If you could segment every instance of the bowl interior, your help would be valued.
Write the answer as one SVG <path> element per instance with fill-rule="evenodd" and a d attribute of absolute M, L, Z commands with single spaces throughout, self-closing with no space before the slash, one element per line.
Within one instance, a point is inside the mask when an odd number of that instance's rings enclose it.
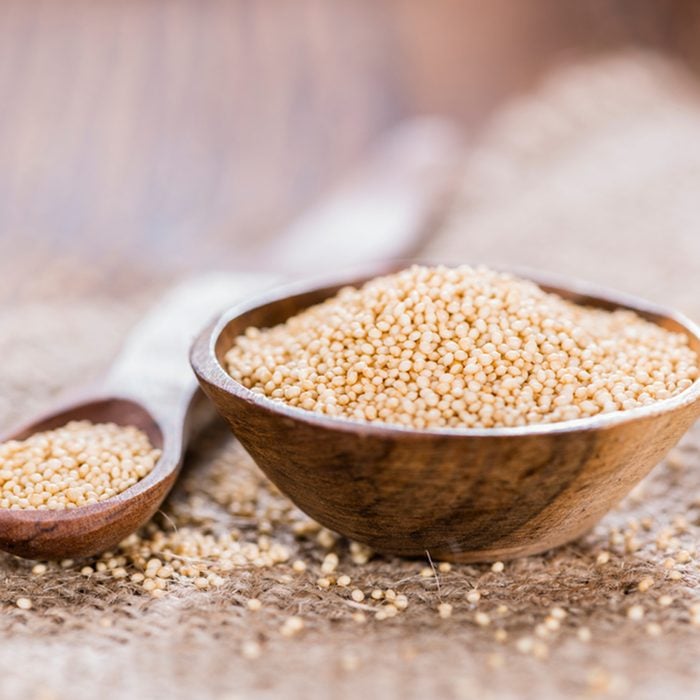
<path fill-rule="evenodd" d="M 216 358 L 221 366 L 225 367 L 224 358 L 238 336 L 251 326 L 263 328 L 274 326 L 284 322 L 289 318 L 309 307 L 322 302 L 336 294 L 342 288 L 348 286 L 361 286 L 378 275 L 388 273 L 387 269 L 382 269 L 375 274 L 351 277 L 341 283 L 327 285 L 287 296 L 277 298 L 244 311 L 230 319 L 224 326 L 216 340 L 214 347 Z M 575 284 L 572 288 L 565 287 L 533 274 L 520 274 L 538 284 L 545 291 L 556 294 L 577 304 L 612 311 L 618 309 L 630 310 L 642 317 L 670 331 L 685 334 L 689 340 L 690 347 L 700 356 L 700 331 L 692 324 L 671 312 L 641 300 L 608 292 L 593 293 Z"/>
<path fill-rule="evenodd" d="M 266 328 L 285 322 L 289 318 L 309 307 L 322 302 L 331 297 L 345 286 L 362 284 L 372 278 L 368 277 L 349 281 L 348 283 L 331 285 L 274 300 L 246 311 L 230 320 L 216 339 L 215 348 L 216 359 L 224 367 L 224 357 L 233 344 L 236 338 L 251 326 Z"/>

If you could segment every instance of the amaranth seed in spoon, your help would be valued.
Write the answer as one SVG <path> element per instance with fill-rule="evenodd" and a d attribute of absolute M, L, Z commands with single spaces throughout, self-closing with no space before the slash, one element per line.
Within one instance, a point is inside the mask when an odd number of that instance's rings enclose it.
<path fill-rule="evenodd" d="M 74 421 L 58 429 L 35 433 L 25 440 L 0 443 L 0 507 L 11 509 L 59 510 L 94 504 L 117 495 L 135 484 L 153 469 L 162 452 L 152 446 L 147 435 L 134 426 L 120 426 L 110 423 L 96 424 L 86 421 Z"/>

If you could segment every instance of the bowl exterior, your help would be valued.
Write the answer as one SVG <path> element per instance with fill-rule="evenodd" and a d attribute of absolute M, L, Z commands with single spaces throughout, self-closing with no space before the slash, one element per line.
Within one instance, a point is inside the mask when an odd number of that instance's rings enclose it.
<path fill-rule="evenodd" d="M 270 480 L 302 510 L 326 527 L 382 552 L 417 557 L 429 551 L 433 557 L 455 561 L 490 561 L 541 552 L 579 537 L 627 494 L 675 444 L 695 420 L 697 408 L 693 403 L 674 411 L 598 429 L 553 432 L 545 435 L 477 436 L 414 434 L 408 432 L 365 430 L 362 425 L 342 426 L 324 425 L 281 414 L 265 405 L 234 395 L 200 378 L 204 389 L 235 434 Z"/>

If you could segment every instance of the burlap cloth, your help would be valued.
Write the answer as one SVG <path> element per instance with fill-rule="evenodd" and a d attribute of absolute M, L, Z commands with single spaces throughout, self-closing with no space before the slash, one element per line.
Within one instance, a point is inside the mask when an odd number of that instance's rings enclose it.
<path fill-rule="evenodd" d="M 431 578 L 419 575 L 427 562 L 376 557 L 363 567 L 353 564 L 343 539 L 331 547 L 340 555 L 339 571 L 352 576 L 354 588 L 392 587 L 409 598 L 409 609 L 392 619 L 376 620 L 372 601 L 364 624 L 355 621 L 348 589 L 315 585 L 326 550 L 312 537 L 298 538 L 281 526 L 270 535 L 310 565 L 303 574 L 284 564 L 269 568 L 243 567 L 232 572 L 220 589 L 199 592 L 190 584 L 172 583 L 166 595 L 156 600 L 127 579 L 117 580 L 106 574 L 80 576 L 81 561 L 66 568 L 54 563 L 44 575 L 31 574 L 32 563 L 0 556 L 0 698 L 173 698 L 364 697 L 549 698 L 606 694 L 639 698 L 700 696 L 700 631 L 692 606 L 700 601 L 700 574 L 694 553 L 700 530 L 700 431 L 696 428 L 667 464 L 660 465 L 636 493 L 581 541 L 548 554 L 508 563 L 500 574 L 487 566 L 456 566 Z M 449 262 L 480 261 L 526 265 L 578 275 L 671 304 L 700 319 L 700 101 L 681 71 L 652 57 L 629 54 L 558 71 L 535 93 L 512 103 L 496 115 L 467 161 L 459 196 L 444 230 L 431 242 L 426 254 Z M 0 311 L 0 425 L 32 412 L 65 385 L 84 380 L 104 367 L 144 305 L 142 300 L 35 303 Z M 261 511 L 287 507 L 285 499 L 267 486 L 241 449 L 216 425 L 196 443 L 182 484 L 168 506 L 162 527 L 236 525 L 243 539 L 257 539 Z M 228 479 L 259 516 L 230 513 L 220 487 Z M 280 634 L 280 625 L 292 614 L 304 618 L 305 630 L 290 639 Z M 535 631 L 556 604 L 568 612 L 557 629 Z M 24 612 L 14 605 L 18 596 L 30 596 L 35 608 Z M 260 657 L 252 660 L 243 651 L 250 640 L 259 643 Z M 264 603 L 261 611 L 249 612 L 244 602 L 255 595 Z M 464 594 L 476 586 L 483 594 L 478 604 L 468 603 Z M 436 614 L 440 602 L 454 605 L 449 620 Z M 646 611 L 641 621 L 627 615 L 635 604 Z M 477 625 L 476 611 L 489 613 L 490 625 Z M 637 584 L 647 576 L 654 580 L 650 590 L 640 591 Z M 609 563 L 599 562 L 601 551 L 611 551 Z"/>

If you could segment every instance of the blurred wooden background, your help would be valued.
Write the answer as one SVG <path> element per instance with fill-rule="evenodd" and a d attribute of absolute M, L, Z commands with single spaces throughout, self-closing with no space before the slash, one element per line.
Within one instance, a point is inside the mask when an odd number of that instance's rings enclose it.
<path fill-rule="evenodd" d="M 373 139 L 399 121 L 414 114 L 435 113 L 451 115 L 473 134 L 497 104 L 514 92 L 526 90 L 549 66 L 578 56 L 633 45 L 662 48 L 694 66 L 700 63 L 700 4 L 692 0 L 430 0 L 111 0 L 0 0 L 0 301 L 59 294 L 118 293 L 206 266 L 246 266 L 261 243 L 270 239 L 297 213 L 321 195 L 366 150 Z"/>

